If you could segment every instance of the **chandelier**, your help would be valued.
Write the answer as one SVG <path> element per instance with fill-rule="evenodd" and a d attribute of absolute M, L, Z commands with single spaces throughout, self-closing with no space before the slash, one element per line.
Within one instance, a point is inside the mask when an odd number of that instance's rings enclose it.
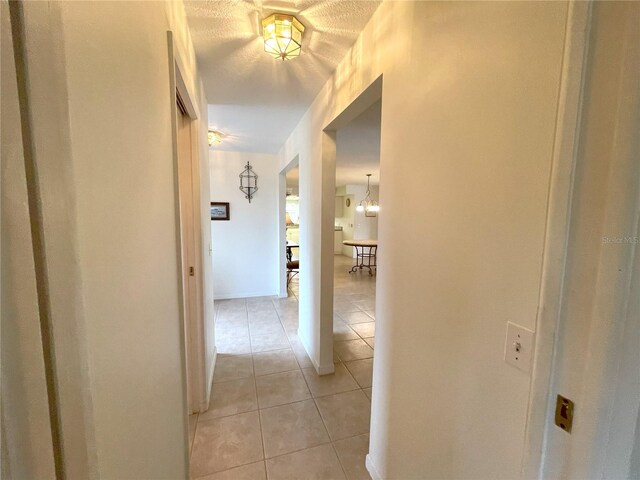
<path fill-rule="evenodd" d="M 265 45 L 264 50 L 269 54 L 275 58 L 280 58 L 284 61 L 300 55 L 302 35 L 306 28 L 294 16 L 285 14 L 275 13 L 262 21 L 264 43 Z"/>
<path fill-rule="evenodd" d="M 380 208 L 377 202 L 371 199 L 370 186 L 370 178 L 373 174 L 367 174 L 367 189 L 366 194 L 363 200 L 362 199 L 356 208 L 356 211 L 360 212 L 364 212 L 371 213 L 379 212 Z"/>

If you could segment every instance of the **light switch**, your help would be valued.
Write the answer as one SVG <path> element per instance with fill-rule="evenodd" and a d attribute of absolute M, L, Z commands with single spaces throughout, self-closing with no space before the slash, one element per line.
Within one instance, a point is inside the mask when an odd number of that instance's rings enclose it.
<path fill-rule="evenodd" d="M 506 362 L 525 372 L 529 372 L 531 367 L 531 362 L 533 357 L 534 343 L 534 332 L 511 322 L 507 322 L 507 328 L 504 357 Z"/>

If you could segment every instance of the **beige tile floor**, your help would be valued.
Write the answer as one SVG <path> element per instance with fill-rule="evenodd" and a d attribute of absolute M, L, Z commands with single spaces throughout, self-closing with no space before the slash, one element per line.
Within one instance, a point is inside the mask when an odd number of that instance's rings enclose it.
<path fill-rule="evenodd" d="M 206 413 L 190 416 L 191 475 L 193 479 L 208 480 L 370 479 L 364 465 L 369 441 L 370 406 L 375 322 L 375 278 L 363 272 L 348 274 L 353 259 L 336 255 L 334 282 L 334 356 L 336 367 L 334 374 L 320 377 L 316 373 L 297 336 L 298 316 L 298 288 L 297 277 L 292 281 L 288 298 L 265 297 L 217 301 L 216 338 L 218 354 L 210 407 Z"/>

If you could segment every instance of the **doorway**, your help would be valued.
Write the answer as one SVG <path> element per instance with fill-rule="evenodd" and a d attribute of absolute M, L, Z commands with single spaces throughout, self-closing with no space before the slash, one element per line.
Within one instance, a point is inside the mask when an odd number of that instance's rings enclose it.
<path fill-rule="evenodd" d="M 202 239 L 200 196 L 200 175 L 197 148 L 198 123 L 187 93 L 177 88 L 176 93 L 176 151 L 177 199 L 179 241 L 180 287 L 182 302 L 186 389 L 188 413 L 198 412 L 207 409 L 206 368 L 202 343 L 204 323 L 204 309 Z"/>
<path fill-rule="evenodd" d="M 293 294 L 298 300 L 300 274 L 291 272 L 287 265 L 290 255 L 292 260 L 300 262 L 300 242 L 301 238 L 300 209 L 300 200 L 299 181 L 300 176 L 299 159 L 297 155 L 279 172 L 278 207 L 279 229 L 278 255 L 279 260 L 279 288 L 278 297 L 286 298 Z"/>
<path fill-rule="evenodd" d="M 190 410 L 193 410 L 190 373 L 193 369 L 193 362 L 191 358 L 190 335 L 191 326 L 198 316 L 197 297 L 197 288 L 195 280 L 195 235 L 193 181 L 193 170 L 191 161 L 192 155 L 192 140 L 190 128 L 190 120 L 179 94 L 177 92 L 177 140 L 179 208 L 182 268 L 181 277 L 181 286 L 183 301 L 183 308 L 185 347 L 185 354 L 187 373 L 186 379 L 187 385 L 187 400 Z"/>
<path fill-rule="evenodd" d="M 297 299 L 299 295 L 300 251 L 300 207 L 299 184 L 299 167 L 297 165 L 286 173 L 285 223 L 286 235 L 285 234 L 286 242 L 285 252 L 286 260 L 286 278 L 287 296 L 293 296 Z"/>
<path fill-rule="evenodd" d="M 380 145 L 381 101 L 377 101 L 357 117 L 336 131 L 335 227 L 334 234 L 333 343 L 335 357 L 339 359 L 367 396 L 371 398 L 375 329 L 375 310 L 377 263 L 378 217 L 380 213 L 379 198 L 380 168 Z"/>
<path fill-rule="evenodd" d="M 320 293 L 320 326 L 317 341 L 321 364 L 332 361 L 335 353 L 340 359 L 361 360 L 373 357 L 373 340 L 375 329 L 375 280 L 377 273 L 377 237 L 379 210 L 380 147 L 382 99 L 382 75 L 368 87 L 324 129 L 322 148 L 322 243 L 320 265 L 321 288 Z M 342 237 L 346 234 L 348 243 L 368 241 L 370 246 L 355 248 L 351 245 L 343 245 L 339 252 L 339 230 L 335 227 L 342 227 Z M 350 326 L 356 323 L 369 324 L 358 327 L 360 335 Z M 345 280 L 337 274 L 351 271 Z M 362 258 L 357 258 L 357 253 L 365 254 Z M 351 285 L 345 288 L 347 278 Z M 367 265 L 365 270 L 363 263 L 365 257 Z M 362 280 L 360 286 L 355 282 Z"/>

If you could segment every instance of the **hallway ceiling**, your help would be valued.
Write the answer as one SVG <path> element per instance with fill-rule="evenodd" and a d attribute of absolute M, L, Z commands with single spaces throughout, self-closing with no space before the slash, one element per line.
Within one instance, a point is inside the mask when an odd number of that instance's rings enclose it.
<path fill-rule="evenodd" d="M 254 0 L 186 0 L 185 7 L 191 33 L 209 105 L 209 126 L 226 134 L 223 142 L 214 148 L 224 150 L 276 153 L 297 124 L 319 91 L 353 43 L 381 2 L 377 0 L 268 1 Z M 305 26 L 301 56 L 288 61 L 277 60 L 265 53 L 261 32 L 261 20 L 275 11 L 294 14 Z"/>
<path fill-rule="evenodd" d="M 371 185 L 379 185 L 381 121 L 381 101 L 378 101 L 347 125 L 337 131 L 336 150 L 336 187 L 348 184 L 359 184 L 366 185 L 367 180 L 366 175 L 371 172 Z"/>
<path fill-rule="evenodd" d="M 353 185 L 366 185 L 367 181 L 366 174 L 371 173 L 371 186 L 379 185 L 381 120 L 381 101 L 378 101 L 348 124 L 337 131 L 336 150 L 336 186 Z M 298 185 L 299 179 L 299 167 L 287 172 L 287 186 Z"/>

